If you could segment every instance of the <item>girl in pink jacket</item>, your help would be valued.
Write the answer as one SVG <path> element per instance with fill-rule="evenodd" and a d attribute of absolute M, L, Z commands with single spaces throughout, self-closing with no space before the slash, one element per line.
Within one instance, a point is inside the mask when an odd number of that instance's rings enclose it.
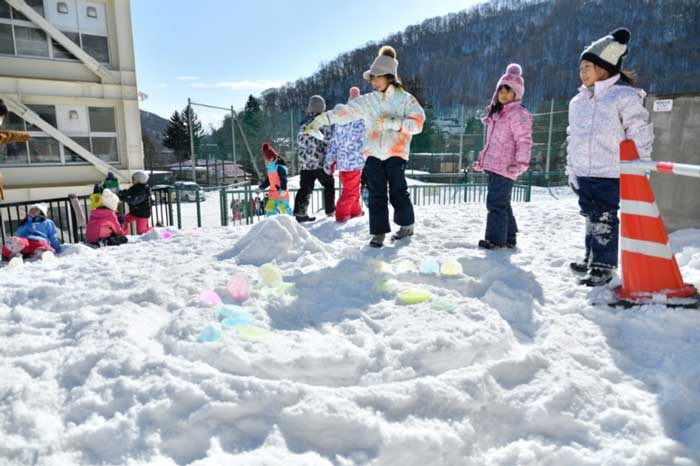
<path fill-rule="evenodd" d="M 520 104 L 525 90 L 521 67 L 517 64 L 510 64 L 507 68 L 506 73 L 500 78 L 483 122 L 487 127 L 487 137 L 485 145 L 474 165 L 475 171 L 485 171 L 488 175 L 487 207 L 488 211 L 485 239 L 479 241 L 479 248 L 492 249 L 506 247 L 515 249 L 516 243 L 517 225 L 512 210 L 511 203 L 512 187 L 518 176 L 527 170 L 531 156 L 532 138 L 532 115 Z"/>
<path fill-rule="evenodd" d="M 102 196 L 102 205 L 91 211 L 89 219 L 86 228 L 86 242 L 95 246 L 117 246 L 128 242 L 127 233 L 120 225 L 116 216 L 119 200 L 118 196 L 108 189 L 104 189 Z"/>

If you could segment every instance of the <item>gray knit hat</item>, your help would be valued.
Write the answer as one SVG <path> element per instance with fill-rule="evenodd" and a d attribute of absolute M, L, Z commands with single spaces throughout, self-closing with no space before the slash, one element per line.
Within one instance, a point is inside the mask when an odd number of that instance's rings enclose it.
<path fill-rule="evenodd" d="M 326 105 L 325 101 L 323 97 L 319 95 L 314 95 L 310 97 L 306 110 L 307 113 L 323 113 L 326 109 Z"/>
<path fill-rule="evenodd" d="M 141 170 L 137 170 L 132 174 L 132 178 L 134 182 L 145 184 L 147 183 L 149 176 L 147 172 Z"/>
<path fill-rule="evenodd" d="M 623 57 L 628 54 L 628 49 L 627 45 L 631 37 L 630 31 L 625 28 L 619 28 L 607 35 L 591 43 L 581 54 L 580 61 L 587 60 L 608 71 L 612 76 L 620 73 L 622 66 Z"/>
<path fill-rule="evenodd" d="M 378 55 L 373 62 L 369 70 L 368 70 L 363 73 L 363 77 L 366 81 L 370 81 L 371 76 L 377 76 L 392 75 L 398 78 L 398 62 L 396 58 L 396 52 L 391 46 L 383 46 L 379 51 Z"/>

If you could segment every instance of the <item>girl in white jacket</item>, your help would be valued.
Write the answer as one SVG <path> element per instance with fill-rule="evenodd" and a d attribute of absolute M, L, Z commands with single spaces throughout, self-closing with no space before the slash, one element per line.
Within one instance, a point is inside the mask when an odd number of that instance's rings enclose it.
<path fill-rule="evenodd" d="M 392 236 L 392 240 L 397 240 L 413 235 L 414 213 L 407 187 L 405 172 L 412 136 L 421 133 L 425 119 L 425 113 L 415 97 L 403 89 L 397 74 L 398 63 L 395 50 L 388 45 L 380 49 L 379 54 L 363 77 L 373 85 L 374 92 L 354 98 L 346 105 L 337 105 L 333 110 L 320 114 L 306 129 L 307 133 L 323 139 L 319 131 L 321 127 L 333 124 L 344 124 L 361 119 L 365 122 L 365 132 L 363 154 L 366 158 L 365 171 L 367 177 L 369 194 L 368 205 L 371 240 L 370 247 L 381 247 L 386 234 L 390 232 L 388 201 L 392 204 L 394 211 L 394 221 L 401 228 Z M 387 197 L 387 183 L 389 188 Z"/>
<path fill-rule="evenodd" d="M 583 84 L 569 105 L 569 126 L 567 130 L 567 172 L 572 189 L 577 193 L 582 214 L 586 219 L 585 256 L 583 261 L 569 264 L 575 272 L 587 274 L 579 283 L 589 286 L 601 286 L 612 280 L 612 271 L 618 266 L 618 259 L 620 186 L 619 145 L 625 139 L 633 140 L 642 159 L 650 160 L 654 136 L 648 113 L 644 107 L 645 92 L 634 87 L 634 74 L 621 70 L 623 57 L 627 55 L 627 46 L 631 35 L 628 29 L 621 28 L 589 45 L 580 56 L 580 77 Z"/>

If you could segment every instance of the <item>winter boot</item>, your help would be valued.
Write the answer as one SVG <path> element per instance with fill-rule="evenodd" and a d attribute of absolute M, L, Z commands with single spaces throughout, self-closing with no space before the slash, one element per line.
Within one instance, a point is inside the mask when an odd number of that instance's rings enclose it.
<path fill-rule="evenodd" d="M 307 215 L 298 215 L 297 214 L 296 219 L 299 223 L 307 222 L 311 222 L 316 220 L 316 218 L 315 217 L 311 217 Z"/>
<path fill-rule="evenodd" d="M 481 249 L 492 250 L 501 248 L 504 246 L 500 246 L 488 240 L 480 240 L 478 243 L 478 247 Z"/>
<path fill-rule="evenodd" d="M 373 235 L 370 241 L 369 246 L 375 248 L 382 248 L 385 237 L 385 234 L 379 234 L 377 235 Z"/>
<path fill-rule="evenodd" d="M 572 262 L 569 264 L 571 269 L 572 270 L 577 273 L 584 274 L 588 272 L 589 268 L 589 262 L 586 258 L 584 260 L 576 262 Z"/>
<path fill-rule="evenodd" d="M 407 237 L 412 236 L 414 233 L 414 227 L 413 225 L 409 225 L 407 226 L 401 226 L 398 231 L 394 234 L 392 235 L 391 240 L 394 241 L 400 240 Z"/>
<path fill-rule="evenodd" d="M 612 269 L 592 268 L 588 274 L 583 278 L 579 282 L 579 284 L 591 287 L 601 286 L 609 283 L 612 279 Z"/>

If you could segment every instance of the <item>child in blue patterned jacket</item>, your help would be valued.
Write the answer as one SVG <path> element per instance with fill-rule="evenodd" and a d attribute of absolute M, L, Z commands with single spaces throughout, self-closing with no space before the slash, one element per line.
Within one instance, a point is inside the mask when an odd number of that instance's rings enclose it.
<path fill-rule="evenodd" d="M 363 153 L 365 126 L 364 121 L 360 119 L 344 125 L 335 125 L 325 158 L 323 169 L 327 174 L 332 175 L 335 166 L 339 172 L 339 176 L 342 187 L 342 191 L 336 205 L 335 217 L 337 222 L 345 222 L 351 218 L 358 217 L 363 215 L 360 199 L 360 183 L 361 173 L 365 163 Z M 352 87 L 349 92 L 349 102 L 360 96 L 360 88 Z"/>

